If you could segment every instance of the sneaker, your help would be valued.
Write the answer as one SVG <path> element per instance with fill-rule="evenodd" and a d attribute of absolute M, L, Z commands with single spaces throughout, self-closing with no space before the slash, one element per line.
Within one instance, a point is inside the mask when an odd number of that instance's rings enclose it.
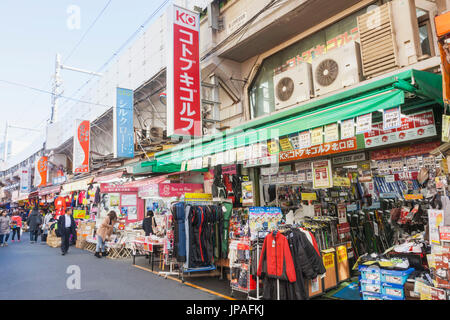
<path fill-rule="evenodd" d="M 16 240 L 12 240 L 13 244 L 15 241 Z"/>

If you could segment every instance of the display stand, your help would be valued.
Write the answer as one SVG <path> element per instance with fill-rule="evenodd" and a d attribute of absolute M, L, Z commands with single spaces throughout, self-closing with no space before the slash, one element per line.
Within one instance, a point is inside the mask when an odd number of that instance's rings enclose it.
<path fill-rule="evenodd" d="M 244 269 L 247 273 L 247 277 L 246 288 L 239 286 L 239 280 L 238 285 L 234 285 L 231 281 L 231 295 L 232 297 L 235 291 L 241 292 L 247 294 L 247 298 L 251 290 L 251 277 L 250 266 L 252 262 L 251 256 L 250 252 L 252 247 L 250 239 L 246 238 L 247 239 L 240 239 L 232 240 L 236 245 L 236 251 L 242 250 L 246 251 L 248 250 L 249 254 L 249 258 L 244 262 L 230 261 L 230 279 L 232 279 L 233 269 L 237 267 L 242 270 Z M 240 245 L 245 247 L 240 249 Z"/>

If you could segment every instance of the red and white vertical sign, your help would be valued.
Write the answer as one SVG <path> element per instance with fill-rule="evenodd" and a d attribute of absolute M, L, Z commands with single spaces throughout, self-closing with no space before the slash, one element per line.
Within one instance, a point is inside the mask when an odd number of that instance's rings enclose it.
<path fill-rule="evenodd" d="M 200 19 L 199 13 L 193 12 L 171 4 L 168 9 L 167 14 L 168 25 L 167 68 L 167 126 L 168 136 L 191 136 L 198 137 L 202 135 L 201 100 L 200 81 L 200 64 L 199 41 Z"/>
<path fill-rule="evenodd" d="M 75 120 L 75 128 L 73 144 L 74 144 L 73 157 L 73 173 L 80 173 L 89 172 L 89 165 L 90 143 L 90 122 L 86 120 Z"/>

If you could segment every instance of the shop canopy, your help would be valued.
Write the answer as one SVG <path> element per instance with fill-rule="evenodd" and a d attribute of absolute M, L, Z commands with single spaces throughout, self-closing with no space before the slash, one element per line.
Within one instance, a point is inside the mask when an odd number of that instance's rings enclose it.
<path fill-rule="evenodd" d="M 94 177 L 90 177 L 88 178 L 82 179 L 77 181 L 71 182 L 63 185 L 62 190 L 62 192 L 67 193 L 75 191 L 84 190 L 88 189 L 90 183 L 91 185 L 93 178 Z"/>
<path fill-rule="evenodd" d="M 269 140 L 306 130 L 355 117 L 365 114 L 405 104 L 405 91 L 413 94 L 421 99 L 415 99 L 413 104 L 407 103 L 408 109 L 437 103 L 443 105 L 442 94 L 442 75 L 416 70 L 408 70 L 398 74 L 355 87 L 333 95 L 304 103 L 296 107 L 259 119 L 253 120 L 245 124 L 218 134 L 206 136 L 156 154 L 156 169 L 165 167 L 172 164 L 179 164 L 183 161 Z M 155 167 L 154 161 L 151 166 Z"/>

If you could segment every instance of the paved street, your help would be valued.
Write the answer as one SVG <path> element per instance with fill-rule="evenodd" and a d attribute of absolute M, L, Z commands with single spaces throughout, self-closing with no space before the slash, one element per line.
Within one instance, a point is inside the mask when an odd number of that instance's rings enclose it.
<path fill-rule="evenodd" d="M 35 244 L 29 244 L 29 233 L 24 233 L 20 243 L 13 243 L 9 240 L 9 247 L 0 247 L 0 300 L 9 299 L 147 299 L 176 300 L 180 299 L 199 300 L 206 300 L 219 299 L 213 295 L 133 267 L 130 260 L 122 261 L 107 259 L 99 259 L 86 251 L 71 247 L 67 255 L 61 256 L 59 248 L 52 248 L 39 242 Z M 71 275 L 65 272 L 70 265 L 79 266 L 81 271 L 81 289 L 67 289 L 66 282 Z"/>

